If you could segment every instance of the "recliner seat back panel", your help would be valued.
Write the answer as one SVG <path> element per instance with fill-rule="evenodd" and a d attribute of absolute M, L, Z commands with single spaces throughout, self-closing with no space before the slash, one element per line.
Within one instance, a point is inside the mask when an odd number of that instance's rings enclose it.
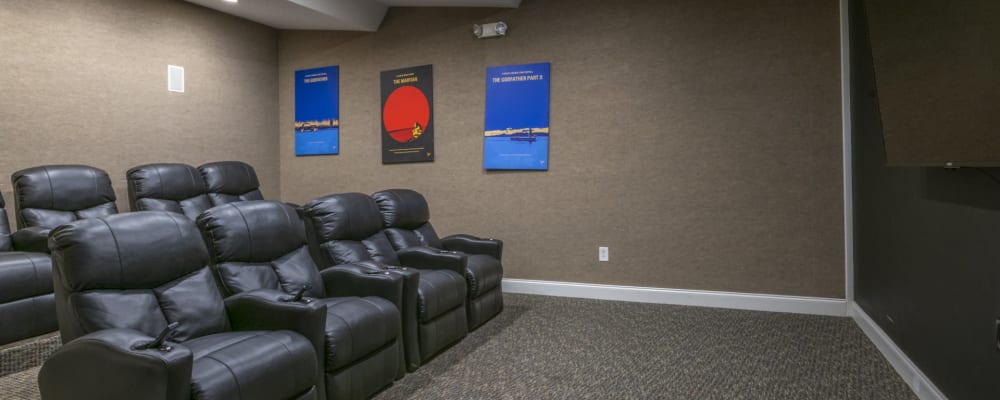
<path fill-rule="evenodd" d="M 382 230 L 382 217 L 376 205 L 369 196 L 359 193 L 348 193 L 321 197 L 306 204 L 303 209 L 312 231 L 316 233 L 317 245 L 334 265 L 362 261 L 375 261 L 391 265 L 399 265 L 399 261 L 391 244 Z"/>
<path fill-rule="evenodd" d="M 320 245 L 332 258 L 334 264 L 343 264 L 362 261 L 374 261 L 389 265 L 400 265 L 399 259 L 392 246 L 386 237 L 381 231 L 361 241 L 349 240 L 333 240 Z"/>
<path fill-rule="evenodd" d="M 228 204 L 212 208 L 198 217 L 197 222 L 208 245 L 218 274 L 229 295 L 259 288 L 279 289 L 294 294 L 305 285 L 310 286 L 305 295 L 313 297 L 325 297 L 326 293 L 321 278 L 307 250 L 304 225 L 294 209 L 285 203 L 269 201 L 248 201 Z"/>
<path fill-rule="evenodd" d="M 65 298 L 57 297 L 57 310 L 62 314 L 59 319 L 69 326 L 61 326 L 64 342 L 94 331 L 111 328 L 133 328 L 153 337 L 170 323 L 179 322 L 172 340 L 180 342 L 191 338 L 229 330 L 222 298 L 208 268 L 208 254 L 199 232 L 191 221 L 174 213 L 138 212 L 78 221 L 55 229 L 50 238 L 57 279 Z M 60 265 L 72 265 L 74 268 L 59 268 Z"/>
<path fill-rule="evenodd" d="M 165 164 L 151 164 L 134 167 L 127 172 L 128 190 L 129 199 L 132 210 L 137 211 L 168 211 L 185 215 L 193 220 L 202 212 L 212 207 L 212 203 L 208 195 L 207 185 L 199 171 L 194 167 L 184 164 L 163 163 Z"/>
<path fill-rule="evenodd" d="M 425 198 L 418 192 L 410 190 L 401 190 L 397 189 L 378 192 L 372 195 L 380 211 L 386 231 L 387 236 L 396 249 L 418 246 L 441 247 L 440 239 L 429 221 L 430 214 L 428 205 Z"/>
<path fill-rule="evenodd" d="M 12 176 L 15 195 L 15 204 L 18 228 L 41 226 L 50 228 L 84 218 L 94 218 L 118 213 L 115 203 L 116 198 L 108 174 L 100 169 L 79 165 L 55 165 L 35 167 L 15 172 Z"/>
<path fill-rule="evenodd" d="M 237 161 L 223 161 L 204 164 L 198 168 L 207 184 L 209 198 L 214 206 L 242 201 L 263 200 L 263 196 L 259 189 L 260 184 L 255 170 L 248 164 Z"/>

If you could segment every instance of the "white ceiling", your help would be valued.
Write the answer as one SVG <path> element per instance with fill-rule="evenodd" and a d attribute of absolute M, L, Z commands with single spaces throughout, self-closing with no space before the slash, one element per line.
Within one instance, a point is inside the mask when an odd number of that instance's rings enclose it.
<path fill-rule="evenodd" d="M 221 0 L 184 0 L 190 2 L 280 29 L 323 30 L 376 31 L 389 7 L 496 7 L 517 8 L 522 0 L 241 0 L 237 3 L 232 3 Z"/>

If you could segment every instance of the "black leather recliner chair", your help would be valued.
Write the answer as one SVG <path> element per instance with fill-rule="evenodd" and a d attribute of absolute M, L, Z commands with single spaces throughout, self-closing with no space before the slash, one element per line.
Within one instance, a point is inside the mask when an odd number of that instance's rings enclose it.
<path fill-rule="evenodd" d="M 0 346 L 58 330 L 52 286 L 51 261 L 48 255 L 40 253 L 14 252 L 10 236 L 10 231 L 3 197 L 0 194 Z"/>
<path fill-rule="evenodd" d="M 15 196 L 15 211 L 18 229 L 12 236 L 15 249 L 22 251 L 41 252 L 48 253 L 47 243 L 49 230 L 57 226 L 75 221 L 79 219 L 100 217 L 118 213 L 115 202 L 116 198 L 108 174 L 104 171 L 93 167 L 78 165 L 49 165 L 30 168 L 15 172 L 11 177 Z"/>
<path fill-rule="evenodd" d="M 182 214 L 193 220 L 204 211 L 214 206 L 209 197 L 206 183 L 200 172 L 195 168 L 185 164 L 169 163 L 142 165 L 129 169 L 126 174 L 130 207 L 134 211 L 168 211 Z"/>
<path fill-rule="evenodd" d="M 207 163 L 198 167 L 207 184 L 209 196 L 214 206 L 240 201 L 257 200 L 264 200 L 259 188 L 260 184 L 254 168 L 248 164 L 238 161 L 222 161 L 218 162 Z"/>
<path fill-rule="evenodd" d="M 395 251 L 382 230 L 382 217 L 373 199 L 361 193 L 349 193 L 320 197 L 300 207 L 307 227 L 309 248 L 321 269 L 335 265 L 373 261 L 362 265 L 375 271 L 386 270 L 404 277 L 402 312 L 407 368 L 411 372 L 440 351 L 463 338 L 468 332 L 465 307 L 466 289 L 462 256 L 425 248 L 412 248 Z"/>
<path fill-rule="evenodd" d="M 303 295 L 327 306 L 325 349 L 326 390 L 328 399 L 366 399 L 405 374 L 399 305 L 402 294 L 402 277 L 379 271 L 373 274 L 371 268 L 355 265 L 339 265 L 319 271 L 306 246 L 305 228 L 295 209 L 284 203 L 269 201 L 246 201 L 213 207 L 198 217 L 197 223 L 206 241 L 213 260 L 213 268 L 226 295 L 233 295 L 262 288 L 282 290 L 290 294 Z"/>
<path fill-rule="evenodd" d="M 468 288 L 467 319 L 470 332 L 500 313 L 503 307 L 501 284 L 503 273 L 501 261 L 503 242 L 495 239 L 485 239 L 463 234 L 439 238 L 429 220 L 429 208 L 425 198 L 418 192 L 406 189 L 393 189 L 378 192 L 372 195 L 382 213 L 386 234 L 390 242 L 396 250 L 422 246 L 458 252 L 467 258 L 464 274 Z"/>
<path fill-rule="evenodd" d="M 209 256 L 195 222 L 170 212 L 136 212 L 78 221 L 60 226 L 51 233 L 57 313 L 64 345 L 44 363 L 37 378 L 43 400 L 75 399 L 123 400 L 128 399 L 322 399 L 318 353 L 322 347 L 326 310 L 325 304 L 299 302 L 280 291 L 264 290 L 249 292 L 223 300 L 209 269 Z"/>

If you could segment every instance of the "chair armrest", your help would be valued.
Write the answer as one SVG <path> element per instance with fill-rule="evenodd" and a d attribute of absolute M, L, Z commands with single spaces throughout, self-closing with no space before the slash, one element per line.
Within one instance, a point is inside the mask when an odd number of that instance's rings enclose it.
<path fill-rule="evenodd" d="M 498 260 L 501 260 L 503 248 L 503 244 L 502 240 L 496 239 L 486 239 L 464 234 L 456 234 L 441 239 L 442 247 L 447 250 L 463 252 L 469 254 L 482 254 L 492 256 Z"/>
<path fill-rule="evenodd" d="M 385 298 L 401 310 L 403 309 L 403 277 L 388 271 L 384 265 L 373 262 L 360 262 L 356 263 L 338 265 L 319 271 L 324 283 L 327 294 L 332 297 L 359 296 L 375 296 Z"/>
<path fill-rule="evenodd" d="M 325 325 L 326 313 L 326 305 L 304 296 L 300 301 L 295 301 L 293 296 L 282 291 L 270 289 L 259 289 L 234 295 L 225 299 L 225 307 L 233 330 L 241 331 L 252 330 L 288 330 L 297 332 L 310 339 L 317 337 L 322 340 Z"/>
<path fill-rule="evenodd" d="M 45 253 L 49 253 L 48 242 L 48 235 L 51 228 L 41 227 L 31 227 L 18 230 L 10 235 L 15 250 L 19 251 Z"/>
<path fill-rule="evenodd" d="M 119 400 L 134 399 L 177 400 L 189 398 L 193 359 L 191 351 L 181 344 L 164 342 L 168 346 L 155 349 L 139 349 L 138 347 L 153 340 L 149 335 L 130 329 L 108 329 L 82 336 L 64 345 L 44 363 L 39 373 L 38 382 L 42 397 L 48 400 L 79 399 L 96 399 Z"/>
<path fill-rule="evenodd" d="M 445 269 L 454 271 L 464 278 L 467 265 L 467 257 L 465 254 L 423 246 L 402 249 L 397 251 L 397 255 L 402 265 L 418 269 Z"/>
<path fill-rule="evenodd" d="M 290 295 L 282 291 L 271 289 L 259 289 L 233 295 L 225 299 L 225 306 L 232 329 L 237 331 L 258 330 L 287 330 L 295 332 L 309 340 L 313 347 L 316 358 L 316 379 L 317 391 L 325 392 L 324 374 L 325 368 L 325 329 L 327 314 L 327 305 L 312 298 Z"/>

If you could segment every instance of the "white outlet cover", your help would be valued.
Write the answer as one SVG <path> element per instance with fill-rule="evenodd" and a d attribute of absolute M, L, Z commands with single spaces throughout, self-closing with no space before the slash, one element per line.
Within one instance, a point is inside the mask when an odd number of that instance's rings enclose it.
<path fill-rule="evenodd" d="M 609 249 L 610 248 L 601 246 L 600 248 L 599 246 L 599 261 L 600 261 L 604 262 L 609 261 Z"/>
<path fill-rule="evenodd" d="M 167 71 L 168 75 L 168 91 L 173 92 L 177 92 L 182 93 L 185 91 L 184 76 L 184 68 L 180 66 L 168 65 Z"/>

